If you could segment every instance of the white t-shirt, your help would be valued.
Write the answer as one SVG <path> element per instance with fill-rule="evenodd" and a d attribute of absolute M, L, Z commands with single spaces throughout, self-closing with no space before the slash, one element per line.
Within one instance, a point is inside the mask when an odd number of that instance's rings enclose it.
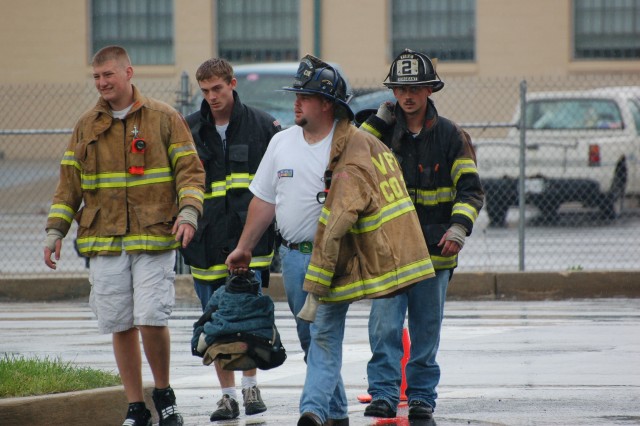
<path fill-rule="evenodd" d="M 217 131 L 220 136 L 222 141 L 223 149 L 226 153 L 226 131 L 228 127 L 229 123 L 222 125 L 215 125 Z"/>
<path fill-rule="evenodd" d="M 302 128 L 298 126 L 293 126 L 274 135 L 270 142 L 249 189 L 257 197 L 276 206 L 276 220 L 280 231 L 284 239 L 293 243 L 299 243 L 305 241 L 313 241 L 322 207 L 316 198 L 317 193 L 324 190 L 323 176 L 329 161 L 330 150 L 335 126 L 335 122 L 332 130 L 323 140 L 311 145 L 305 141 Z"/>
<path fill-rule="evenodd" d="M 133 105 L 133 103 L 126 108 L 122 110 L 116 111 L 112 110 L 113 117 L 117 119 L 124 119 L 128 113 L 131 109 Z"/>

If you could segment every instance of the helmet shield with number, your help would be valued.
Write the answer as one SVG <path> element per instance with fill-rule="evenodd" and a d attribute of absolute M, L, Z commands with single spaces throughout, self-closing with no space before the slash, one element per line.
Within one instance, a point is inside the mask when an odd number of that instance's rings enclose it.
<path fill-rule="evenodd" d="M 391 88 L 399 86 L 425 86 L 432 87 L 434 92 L 441 90 L 444 86 L 444 82 L 439 79 L 431 60 L 427 55 L 407 49 L 405 49 L 402 53 L 395 58 L 391 65 L 390 71 L 383 83 L 386 87 Z"/>
<path fill-rule="evenodd" d="M 301 61 L 298 70 L 291 87 L 283 87 L 282 90 L 300 93 L 313 94 L 318 94 L 335 102 L 336 104 L 344 109 L 349 120 L 353 120 L 354 114 L 348 104 L 351 97 L 347 92 L 347 85 L 344 79 L 335 68 L 320 59 L 308 54 Z"/>

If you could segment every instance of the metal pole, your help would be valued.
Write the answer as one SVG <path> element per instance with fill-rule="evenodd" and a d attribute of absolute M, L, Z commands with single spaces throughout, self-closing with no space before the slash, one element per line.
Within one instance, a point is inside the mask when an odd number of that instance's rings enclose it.
<path fill-rule="evenodd" d="M 187 72 L 183 71 L 181 75 L 181 85 L 179 95 L 179 102 L 180 112 L 184 117 L 189 113 L 190 107 L 190 91 L 189 76 Z M 189 274 L 190 272 L 189 267 L 185 263 L 180 251 L 176 249 L 176 274 Z"/>
<path fill-rule="evenodd" d="M 322 15 L 322 7 L 321 0 L 315 0 L 314 3 L 314 56 L 321 57 L 321 42 L 322 32 L 321 27 Z"/>
<path fill-rule="evenodd" d="M 526 136 L 526 127 L 525 123 L 526 115 L 526 100 L 527 84 L 525 79 L 520 84 L 520 127 L 520 151 L 518 188 L 519 200 L 519 271 L 523 272 L 525 269 L 525 190 Z"/>
<path fill-rule="evenodd" d="M 189 76 L 187 71 L 183 71 L 181 75 L 181 86 L 179 100 L 180 98 L 180 111 L 183 116 L 185 116 L 189 113 L 190 105 L 190 91 Z"/>

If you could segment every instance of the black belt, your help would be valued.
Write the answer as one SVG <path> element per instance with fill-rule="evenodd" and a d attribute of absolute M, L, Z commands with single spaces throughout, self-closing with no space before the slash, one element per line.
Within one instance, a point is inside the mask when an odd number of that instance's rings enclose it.
<path fill-rule="evenodd" d="M 282 241 L 282 245 L 292 250 L 297 250 L 301 252 L 302 253 L 308 254 L 312 252 L 313 247 L 313 243 L 311 241 L 307 241 L 299 243 L 293 243 L 289 242 L 283 238 Z"/>

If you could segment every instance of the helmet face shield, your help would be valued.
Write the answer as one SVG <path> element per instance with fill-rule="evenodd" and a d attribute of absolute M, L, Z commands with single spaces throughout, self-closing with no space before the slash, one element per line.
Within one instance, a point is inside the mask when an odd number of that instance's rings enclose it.
<path fill-rule="evenodd" d="M 347 89 L 346 82 L 337 70 L 330 65 L 311 55 L 306 55 L 301 61 L 292 85 L 291 87 L 283 87 L 282 90 L 300 93 L 315 94 L 321 95 L 333 101 L 345 109 L 351 121 L 353 118 L 353 113 L 347 103 L 350 97 L 347 93 Z"/>
<path fill-rule="evenodd" d="M 412 51 L 406 48 L 402 53 L 395 58 L 391 65 L 390 71 L 383 83 L 385 86 L 390 88 L 407 85 L 412 86 L 428 86 L 433 88 L 433 93 L 441 90 L 444 86 L 444 82 L 442 82 L 437 74 L 430 58 L 422 53 Z"/>

